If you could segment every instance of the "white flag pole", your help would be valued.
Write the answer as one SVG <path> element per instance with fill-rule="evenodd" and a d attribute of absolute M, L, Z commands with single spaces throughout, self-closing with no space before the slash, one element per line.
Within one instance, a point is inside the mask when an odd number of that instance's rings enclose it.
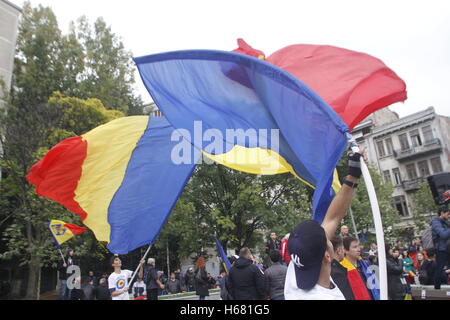
<path fill-rule="evenodd" d="M 139 263 L 138 267 L 137 267 L 132 276 L 131 280 L 129 282 L 129 286 L 133 281 L 134 279 L 137 274 L 140 267 L 141 267 L 141 263 Z M 152 245 L 149 245 L 149 246 L 142 259 L 140 260 L 144 259 L 144 261 L 146 257 L 150 251 L 152 247 Z"/>
<path fill-rule="evenodd" d="M 375 190 L 371 176 L 368 168 L 364 160 L 365 159 L 361 159 L 361 167 L 362 173 L 366 186 L 368 193 L 372 211 L 374 222 L 375 227 L 378 250 L 379 273 L 380 295 L 380 300 L 388 300 L 387 287 L 387 276 L 386 255 L 385 250 L 384 231 L 383 231 L 381 215 L 377 198 Z M 349 142 L 353 152 L 359 152 L 359 148 L 356 143 L 350 135 Z"/>

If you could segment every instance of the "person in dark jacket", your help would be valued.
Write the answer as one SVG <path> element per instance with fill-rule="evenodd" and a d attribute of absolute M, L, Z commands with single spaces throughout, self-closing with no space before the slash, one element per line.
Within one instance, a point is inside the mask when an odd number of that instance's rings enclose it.
<path fill-rule="evenodd" d="M 355 300 L 355 298 L 350 284 L 348 279 L 347 270 L 344 266 L 342 266 L 340 262 L 344 259 L 345 253 L 343 243 L 343 238 L 340 236 L 334 236 L 331 240 L 332 246 L 333 244 L 334 255 L 333 259 L 331 263 L 331 276 L 333 280 L 344 296 L 346 300 Z"/>
<path fill-rule="evenodd" d="M 174 294 L 181 293 L 182 291 L 180 280 L 176 278 L 176 274 L 175 273 L 171 273 L 170 278 L 167 282 L 166 285 L 166 289 L 169 295 L 170 294 Z"/>
<path fill-rule="evenodd" d="M 192 267 L 190 267 L 186 272 L 184 278 L 185 287 L 188 292 L 195 291 L 195 278 L 194 271 Z"/>
<path fill-rule="evenodd" d="M 89 271 L 88 274 L 88 276 L 87 281 L 90 282 L 92 281 L 92 284 L 95 288 L 98 284 L 98 280 L 93 271 Z"/>
<path fill-rule="evenodd" d="M 281 257 L 279 251 L 272 250 L 269 254 L 271 260 L 273 264 L 264 272 L 265 287 L 265 291 L 266 295 L 272 300 L 285 300 L 284 293 L 284 287 L 287 270 L 287 266 L 281 264 L 280 259 Z"/>
<path fill-rule="evenodd" d="M 95 288 L 94 283 L 92 280 L 88 280 L 88 282 L 84 284 L 83 284 L 82 288 L 83 294 L 83 299 L 81 300 L 94 300 L 95 298 Z"/>
<path fill-rule="evenodd" d="M 217 281 L 213 278 L 215 277 L 212 277 L 210 273 L 207 273 L 208 281 L 209 290 L 210 289 L 215 289 L 216 287 L 216 285 Z"/>
<path fill-rule="evenodd" d="M 390 300 L 403 300 L 406 294 L 406 281 L 403 277 L 403 263 L 402 259 L 399 259 L 399 252 L 397 248 L 395 248 L 391 251 L 388 245 L 386 245 L 386 259 L 387 269 L 388 291 L 388 295 Z"/>
<path fill-rule="evenodd" d="M 428 257 L 422 264 L 419 274 L 419 280 L 421 284 L 426 285 L 434 285 L 437 272 L 437 266 L 435 250 L 434 249 L 430 249 L 426 251 Z M 440 284 L 447 284 L 446 274 L 444 270 L 441 270 L 440 274 L 436 277 L 439 277 Z"/>
<path fill-rule="evenodd" d="M 158 291 L 159 289 L 163 290 L 164 286 L 160 280 L 158 273 L 155 267 L 155 263 L 156 263 L 154 258 L 149 258 L 147 261 L 147 266 L 144 271 L 144 281 L 146 285 L 147 293 L 147 300 L 158 300 Z"/>
<path fill-rule="evenodd" d="M 433 239 L 435 245 L 436 253 L 436 265 L 437 271 L 434 278 L 434 288 L 439 290 L 441 286 L 441 272 L 444 268 L 448 261 L 447 243 L 450 238 L 450 233 L 449 220 L 450 212 L 447 206 L 445 206 L 440 208 L 438 212 L 439 216 L 433 219 L 430 224 L 432 229 Z"/>
<path fill-rule="evenodd" d="M 111 300 L 111 294 L 109 290 L 108 285 L 107 279 L 106 279 L 102 277 L 99 281 L 99 285 L 95 288 L 95 296 L 96 300 Z"/>
<path fill-rule="evenodd" d="M 270 233 L 270 237 L 266 244 L 266 253 L 268 254 L 273 250 L 279 251 L 281 246 L 281 241 L 277 239 L 277 236 L 275 232 Z"/>
<path fill-rule="evenodd" d="M 220 292 L 220 296 L 222 300 L 234 300 L 234 299 L 231 294 L 231 287 L 229 278 L 229 274 L 225 274 L 222 279 L 220 286 L 221 291 Z M 234 265 L 238 258 L 238 257 L 233 255 L 227 259 L 230 261 L 231 267 L 232 269 Z"/>
<path fill-rule="evenodd" d="M 195 276 L 195 281 L 196 295 L 200 296 L 199 297 L 199 300 L 205 300 L 205 296 L 209 296 L 209 286 L 207 273 L 205 265 L 206 265 L 205 260 L 203 257 L 199 257 L 196 263 L 196 268 L 194 272 Z"/>
<path fill-rule="evenodd" d="M 235 262 L 233 267 L 230 271 L 229 276 L 232 297 L 236 300 L 259 300 L 263 299 L 265 292 L 264 274 L 254 263 L 253 257 L 250 250 L 247 248 L 241 248 L 239 255 L 239 259 Z"/>
<path fill-rule="evenodd" d="M 71 298 L 71 290 L 68 288 L 67 283 L 68 274 L 67 273 L 67 268 L 72 265 L 78 265 L 74 258 L 75 252 L 74 250 L 69 248 L 67 251 L 67 254 L 64 260 L 62 259 L 61 258 L 58 264 L 58 268 L 60 284 L 59 300 L 70 300 Z"/>

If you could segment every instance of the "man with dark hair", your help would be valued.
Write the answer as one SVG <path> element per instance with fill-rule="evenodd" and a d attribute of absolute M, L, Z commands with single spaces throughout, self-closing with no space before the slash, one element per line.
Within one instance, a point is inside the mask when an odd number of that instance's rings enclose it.
<path fill-rule="evenodd" d="M 133 272 L 130 270 L 121 270 L 122 264 L 121 259 L 117 256 L 113 256 L 110 260 L 111 265 L 115 271 L 108 277 L 108 286 L 112 296 L 112 300 L 129 300 L 129 292 L 128 294 L 129 284 L 128 280 L 132 277 Z M 145 262 L 145 260 L 141 260 L 140 264 L 139 273 L 139 277 L 142 277 L 142 266 Z"/>
<path fill-rule="evenodd" d="M 297 225 L 290 235 L 288 243 L 288 249 L 291 256 L 291 261 L 287 270 L 285 286 L 285 298 L 288 300 L 345 300 L 344 296 L 338 287 L 336 286 L 331 277 L 331 263 L 334 253 L 333 246 L 330 240 L 334 235 L 342 220 L 346 215 L 351 203 L 354 190 L 361 175 L 360 153 L 350 153 L 348 159 L 348 164 L 349 170 L 347 175 L 341 188 L 332 201 L 320 226 L 316 221 L 310 220 L 304 221 Z"/>
<path fill-rule="evenodd" d="M 268 254 L 273 250 L 279 250 L 281 246 L 281 242 L 280 239 L 279 241 L 275 232 L 272 232 L 266 244 L 266 253 Z"/>
<path fill-rule="evenodd" d="M 345 258 L 341 261 L 341 265 L 347 269 L 349 282 L 356 300 L 372 300 L 371 296 L 367 288 L 366 283 L 366 279 L 364 274 L 359 263 L 359 259 L 361 259 L 361 249 L 359 244 L 359 240 L 353 237 L 347 237 L 343 239 L 343 243 L 345 255 Z"/>
<path fill-rule="evenodd" d="M 72 265 L 78 265 L 78 262 L 74 260 L 75 252 L 73 249 L 70 248 L 67 250 L 67 254 L 65 259 L 60 259 L 58 266 L 60 285 L 59 299 L 62 300 L 70 300 L 71 294 L 71 290 L 68 288 L 67 283 L 68 274 L 67 273 L 67 268 Z"/>
<path fill-rule="evenodd" d="M 355 300 L 353 292 L 348 279 L 347 268 L 343 267 L 340 262 L 344 259 L 345 255 L 343 244 L 343 239 L 339 236 L 334 236 L 331 240 L 332 246 L 333 244 L 334 254 L 333 259 L 331 263 L 331 276 L 333 280 L 341 291 L 344 296 L 346 300 Z"/>
<path fill-rule="evenodd" d="M 436 268 L 437 272 L 435 273 L 434 282 L 434 288 L 439 290 L 441 286 L 441 273 L 448 261 L 447 243 L 450 238 L 450 233 L 449 220 L 450 212 L 447 206 L 442 206 L 444 207 L 439 208 L 438 213 L 439 217 L 434 218 L 430 223 L 432 230 L 433 237 L 433 241 L 435 245 L 436 253 Z"/>
<path fill-rule="evenodd" d="M 407 286 L 406 281 L 403 276 L 403 263 L 397 248 L 390 249 L 389 245 L 386 245 L 386 254 L 387 274 L 388 292 L 388 296 L 390 300 L 404 300 L 407 290 Z"/>
<path fill-rule="evenodd" d="M 246 248 L 242 248 L 240 251 L 239 258 L 234 264 L 229 273 L 229 280 L 231 294 L 234 300 L 262 300 L 265 292 L 264 281 L 264 275 L 260 269 L 256 265 L 250 249 Z"/>
<path fill-rule="evenodd" d="M 266 296 L 269 296 L 271 300 L 285 300 L 284 295 L 284 287 L 287 269 L 287 266 L 281 264 L 280 261 L 281 257 L 279 251 L 272 250 L 269 254 L 272 265 L 266 270 L 264 274 L 265 284 L 265 288 Z"/>

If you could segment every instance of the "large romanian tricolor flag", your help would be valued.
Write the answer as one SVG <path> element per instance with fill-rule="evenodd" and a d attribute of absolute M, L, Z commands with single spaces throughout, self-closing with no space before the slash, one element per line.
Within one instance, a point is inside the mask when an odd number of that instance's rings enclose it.
<path fill-rule="evenodd" d="M 173 129 L 164 118 L 150 118 L 146 116 L 137 116 L 117 119 L 99 127 L 81 136 L 67 139 L 52 148 L 45 157 L 32 167 L 27 177 L 29 182 L 36 185 L 37 194 L 55 200 L 71 211 L 79 215 L 84 224 L 92 230 L 99 241 L 106 241 L 111 252 L 118 254 L 124 254 L 136 248 L 154 241 L 193 170 L 196 163 L 175 165 L 171 160 L 171 152 L 175 144 L 171 139 Z"/>
<path fill-rule="evenodd" d="M 72 224 L 66 223 L 60 220 L 51 220 L 48 225 L 57 246 L 59 249 L 61 244 L 67 241 L 73 237 L 81 234 L 88 229 Z"/>
<path fill-rule="evenodd" d="M 143 83 L 166 118 L 151 118 L 144 116 L 128 117 L 115 120 L 78 137 L 67 139 L 56 146 L 31 169 L 28 180 L 35 185 L 38 194 L 57 201 L 81 216 L 83 223 L 92 229 L 98 240 L 108 241 L 111 252 L 121 254 L 154 241 L 202 155 L 208 159 L 240 171 L 256 174 L 271 174 L 290 173 L 316 190 L 313 199 L 314 220 L 321 222 L 335 193 L 332 187 L 336 165 L 346 147 L 350 129 L 367 115 L 380 108 L 406 98 L 404 83 L 378 59 L 351 51 L 328 46 L 299 45 L 283 49 L 264 60 L 264 54 L 244 44 L 239 52 L 204 50 L 193 50 L 164 53 L 135 58 Z"/>

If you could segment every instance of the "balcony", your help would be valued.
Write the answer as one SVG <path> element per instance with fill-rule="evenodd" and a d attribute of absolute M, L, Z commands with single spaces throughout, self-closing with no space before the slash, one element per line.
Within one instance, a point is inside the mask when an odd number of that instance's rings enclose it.
<path fill-rule="evenodd" d="M 408 161 L 415 158 L 424 156 L 428 154 L 437 153 L 442 152 L 442 147 L 441 143 L 439 139 L 434 139 L 428 142 L 427 142 L 420 146 L 412 147 L 406 150 L 395 150 L 394 155 L 397 161 L 401 162 L 404 161 Z"/>
<path fill-rule="evenodd" d="M 402 183 L 403 187 L 406 192 L 410 192 L 418 190 L 420 188 L 420 184 L 424 181 L 424 178 L 415 178 L 417 179 L 407 180 L 403 181 Z"/>

